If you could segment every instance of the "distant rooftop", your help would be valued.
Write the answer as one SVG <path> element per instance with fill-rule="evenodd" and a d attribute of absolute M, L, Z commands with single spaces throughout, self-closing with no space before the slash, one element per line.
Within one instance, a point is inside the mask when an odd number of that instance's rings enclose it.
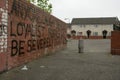
<path fill-rule="evenodd" d="M 98 18 L 73 18 L 71 23 L 72 25 L 81 24 L 119 24 L 120 22 L 117 17 L 102 17 Z"/>

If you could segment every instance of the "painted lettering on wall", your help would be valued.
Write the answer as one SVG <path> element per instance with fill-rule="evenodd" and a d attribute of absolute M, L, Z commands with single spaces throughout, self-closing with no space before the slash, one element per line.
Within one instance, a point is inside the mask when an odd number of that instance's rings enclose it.
<path fill-rule="evenodd" d="M 5 52 L 7 52 L 7 36 L 8 32 L 7 34 L 8 22 L 8 17 L 7 10 L 2 8 L 0 8 L 0 15 L 1 13 L 0 18 L 0 53 Z"/>
<path fill-rule="evenodd" d="M 66 44 L 66 33 L 65 24 L 63 25 L 61 21 L 57 20 L 53 16 L 46 14 L 48 15 L 44 15 L 45 12 L 41 12 L 38 7 L 33 7 L 30 5 L 23 5 L 23 3 L 21 1 L 17 0 L 13 0 L 12 8 L 10 12 L 10 32 L 9 36 L 11 37 L 11 56 L 24 55 L 22 54 L 31 53 L 40 50 L 48 48 L 53 48 L 57 46 L 62 44 Z M 38 14 L 39 12 L 39 16 Z"/>

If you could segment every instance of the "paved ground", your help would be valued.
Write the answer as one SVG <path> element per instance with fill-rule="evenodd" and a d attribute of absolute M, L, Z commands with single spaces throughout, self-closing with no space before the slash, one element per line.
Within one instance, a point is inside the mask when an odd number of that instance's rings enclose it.
<path fill-rule="evenodd" d="M 88 52 L 86 53 L 91 52 L 106 52 L 104 53 L 108 52 L 107 53 L 109 52 L 110 54 L 111 48 L 110 50 L 111 45 L 109 44 L 111 44 L 111 40 L 109 39 L 86 39 L 82 41 L 83 43 L 81 44 L 84 44 L 80 46 L 83 46 L 83 52 Z"/>
<path fill-rule="evenodd" d="M 76 41 L 70 41 L 69 40 L 67 49 L 64 50 L 56 53 L 56 54 L 35 60 L 32 62 L 27 64 L 28 68 L 28 70 L 26 71 L 21 70 L 21 67 L 23 67 L 23 66 L 13 69 L 9 71 L 2 74 L 0 74 L 0 80 L 120 80 L 120 56 L 113 56 L 108 53 L 83 53 L 79 54 L 78 52 L 77 43 Z"/>

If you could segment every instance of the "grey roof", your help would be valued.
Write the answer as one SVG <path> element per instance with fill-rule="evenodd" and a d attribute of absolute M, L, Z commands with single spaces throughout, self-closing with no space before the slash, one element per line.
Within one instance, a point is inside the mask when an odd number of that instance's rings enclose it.
<path fill-rule="evenodd" d="M 71 21 L 72 26 L 74 23 L 74 25 L 81 24 L 119 24 L 119 21 L 117 17 L 101 17 L 99 18 L 73 18 L 72 23 Z"/>

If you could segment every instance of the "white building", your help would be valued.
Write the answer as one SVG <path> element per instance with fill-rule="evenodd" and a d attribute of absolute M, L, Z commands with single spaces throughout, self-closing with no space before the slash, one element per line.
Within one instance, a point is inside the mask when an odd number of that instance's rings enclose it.
<path fill-rule="evenodd" d="M 111 31 L 115 30 L 114 29 L 114 25 L 118 25 L 119 23 L 119 21 L 117 17 L 107 17 L 103 18 L 73 18 L 73 19 L 71 23 L 71 32 L 72 30 L 76 31 L 76 36 L 87 36 L 87 32 L 88 30 L 91 31 L 90 37 L 91 36 L 103 36 L 103 31 L 106 30 L 107 32 L 106 36 L 111 36 Z"/>
<path fill-rule="evenodd" d="M 68 23 L 67 32 L 67 34 L 71 34 L 71 25 L 72 24 Z"/>

